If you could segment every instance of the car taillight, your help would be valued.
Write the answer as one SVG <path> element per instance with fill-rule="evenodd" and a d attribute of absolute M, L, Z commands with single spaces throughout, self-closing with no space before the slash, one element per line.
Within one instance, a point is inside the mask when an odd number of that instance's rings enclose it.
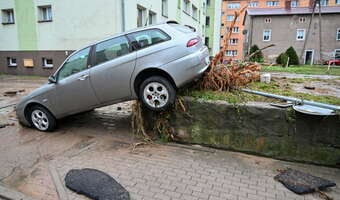
<path fill-rule="evenodd" d="M 197 38 L 196 38 L 189 40 L 187 43 L 187 47 L 191 47 L 195 45 L 199 42 L 199 39 Z"/>

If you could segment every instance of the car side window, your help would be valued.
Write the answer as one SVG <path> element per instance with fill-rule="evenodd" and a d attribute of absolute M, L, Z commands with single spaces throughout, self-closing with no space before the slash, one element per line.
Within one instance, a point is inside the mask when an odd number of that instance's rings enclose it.
<path fill-rule="evenodd" d="M 58 73 L 58 80 L 61 80 L 71 75 L 87 69 L 87 65 L 89 53 L 91 48 L 89 47 L 87 48 L 82 50 L 73 55 L 65 62 L 63 66 Z"/>
<path fill-rule="evenodd" d="M 121 37 L 116 38 L 105 41 L 100 43 L 96 45 L 96 52 L 95 61 L 96 65 L 107 61 L 111 60 L 129 53 L 129 44 L 128 40 L 125 36 L 121 36 Z"/>
<path fill-rule="evenodd" d="M 169 40 L 170 40 L 170 37 L 162 31 L 157 29 L 151 29 L 147 30 L 141 31 L 138 32 L 129 34 L 129 36 L 133 38 L 133 40 L 137 42 L 140 48 L 144 48 L 150 46 Z"/>

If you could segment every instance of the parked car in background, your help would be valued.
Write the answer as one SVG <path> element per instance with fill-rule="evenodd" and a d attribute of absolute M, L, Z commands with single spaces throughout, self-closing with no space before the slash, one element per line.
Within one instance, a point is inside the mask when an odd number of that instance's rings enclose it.
<path fill-rule="evenodd" d="M 164 110 L 174 103 L 176 95 L 176 89 L 200 76 L 207 68 L 209 64 L 209 56 L 207 47 L 203 43 L 201 37 L 191 28 L 171 22 L 136 29 L 116 35 L 112 38 L 101 41 L 78 50 L 68 57 L 57 71 L 49 78 L 49 82 L 26 96 L 18 104 L 16 110 L 19 121 L 24 125 L 32 126 L 41 131 L 51 131 L 56 127 L 57 119 L 67 116 L 120 102 L 139 98 L 147 108 L 156 111 Z"/>
<path fill-rule="evenodd" d="M 325 61 L 324 64 L 327 65 L 340 65 L 340 59 L 330 59 L 332 60 Z"/>

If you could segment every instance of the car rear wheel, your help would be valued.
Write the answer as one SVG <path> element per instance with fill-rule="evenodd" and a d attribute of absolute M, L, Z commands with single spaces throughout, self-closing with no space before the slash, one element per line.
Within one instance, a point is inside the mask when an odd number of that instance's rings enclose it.
<path fill-rule="evenodd" d="M 48 110 L 41 106 L 37 105 L 35 106 L 33 106 L 29 111 L 28 115 L 27 115 L 32 126 L 33 126 L 40 131 L 45 131 L 45 132 L 54 130 L 56 126 L 56 120 L 54 117 Z"/>
<path fill-rule="evenodd" d="M 176 92 L 174 86 L 165 78 L 158 76 L 153 76 L 143 81 L 140 87 L 139 96 L 142 101 L 147 108 L 154 111 L 163 111 L 170 107 L 170 106 L 174 104 L 176 95 Z"/>

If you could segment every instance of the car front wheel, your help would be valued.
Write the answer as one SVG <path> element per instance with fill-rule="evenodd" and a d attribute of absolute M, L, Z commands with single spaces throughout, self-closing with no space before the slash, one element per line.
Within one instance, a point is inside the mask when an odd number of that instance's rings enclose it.
<path fill-rule="evenodd" d="M 55 129 L 56 125 L 56 120 L 54 117 L 48 110 L 41 106 L 37 105 L 30 108 L 28 115 L 30 124 L 40 131 L 51 131 Z"/>
<path fill-rule="evenodd" d="M 174 104 L 176 96 L 176 92 L 174 86 L 165 78 L 158 76 L 153 76 L 143 81 L 140 87 L 139 97 L 147 108 L 154 111 L 163 111 L 170 107 L 170 106 Z"/>

